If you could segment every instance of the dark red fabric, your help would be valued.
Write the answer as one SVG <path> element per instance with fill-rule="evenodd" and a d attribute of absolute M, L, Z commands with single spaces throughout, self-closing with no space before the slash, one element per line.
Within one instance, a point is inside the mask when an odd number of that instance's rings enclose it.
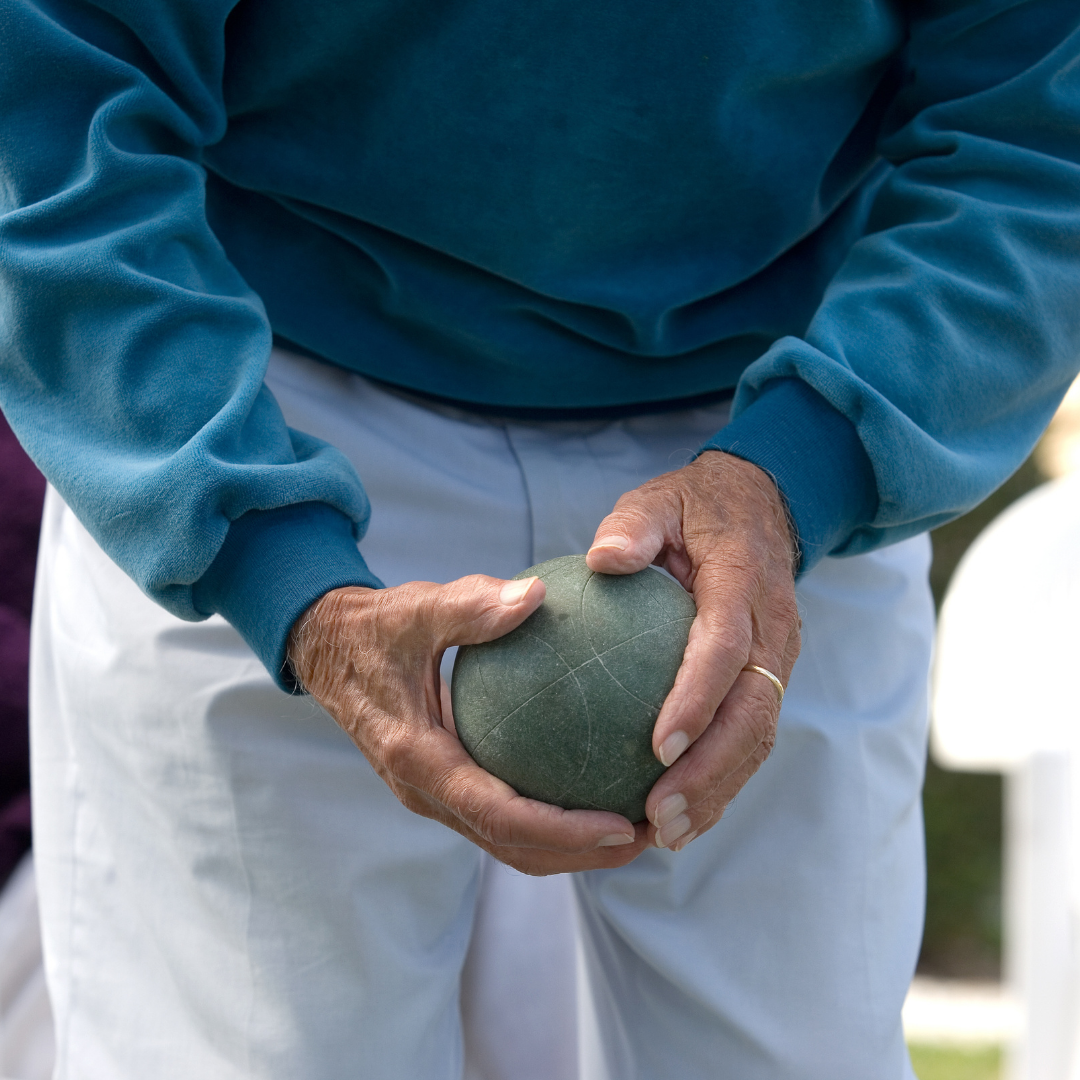
<path fill-rule="evenodd" d="M 28 736 L 28 676 L 29 628 L 36 557 L 45 481 L 19 444 L 4 418 L 0 415 L 0 888 L 30 845 L 29 743 Z"/>

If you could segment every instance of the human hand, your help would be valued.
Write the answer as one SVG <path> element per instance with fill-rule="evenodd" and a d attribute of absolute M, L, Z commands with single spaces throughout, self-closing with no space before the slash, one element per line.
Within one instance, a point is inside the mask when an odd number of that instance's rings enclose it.
<path fill-rule="evenodd" d="M 801 646 L 800 621 L 794 592 L 794 542 L 781 495 L 768 473 L 743 460 L 720 451 L 708 451 L 686 467 L 656 478 L 623 496 L 599 527 L 586 561 L 591 570 L 606 573 L 633 573 L 653 563 L 666 568 L 694 597 L 698 609 L 679 673 L 654 725 L 653 752 L 669 768 L 656 782 L 646 802 L 651 842 L 678 850 L 719 820 L 724 810 L 773 749 L 780 698 L 770 679 L 744 668 L 751 663 L 775 673 L 786 686 Z"/>
<path fill-rule="evenodd" d="M 509 582 L 477 575 L 440 585 L 420 581 L 382 590 L 355 587 L 332 590 L 310 607 L 293 627 L 288 644 L 288 658 L 299 681 L 350 736 L 406 808 L 447 825 L 516 869 L 537 875 L 620 866 L 632 860 L 648 844 L 646 823 L 635 826 L 619 815 L 601 811 L 570 811 L 523 797 L 474 762 L 456 736 L 438 667 L 447 647 L 488 641 L 510 632 L 540 605 L 546 591 L 538 578 Z"/>

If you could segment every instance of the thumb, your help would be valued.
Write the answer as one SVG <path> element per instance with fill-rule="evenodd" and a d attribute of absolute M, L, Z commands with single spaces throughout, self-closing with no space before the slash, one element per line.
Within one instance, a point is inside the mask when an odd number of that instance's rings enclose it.
<path fill-rule="evenodd" d="M 587 567 L 595 572 L 613 574 L 627 574 L 636 572 L 650 565 L 664 546 L 666 538 L 667 508 L 639 489 L 621 497 L 612 512 L 601 523 L 586 557 Z"/>
<path fill-rule="evenodd" d="M 546 593 L 544 583 L 537 577 L 508 581 L 480 575 L 472 575 L 450 583 L 440 589 L 436 602 L 434 624 L 440 647 L 486 642 L 505 635 L 518 626 L 541 605 Z"/>

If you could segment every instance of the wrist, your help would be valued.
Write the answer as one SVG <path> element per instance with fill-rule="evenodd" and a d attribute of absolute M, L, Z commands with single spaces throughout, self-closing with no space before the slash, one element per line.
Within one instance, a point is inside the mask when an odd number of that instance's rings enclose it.
<path fill-rule="evenodd" d="M 346 624 L 350 613 L 355 611 L 360 594 L 376 593 L 380 590 L 357 586 L 347 586 L 329 590 L 303 611 L 293 624 L 287 637 L 285 661 L 299 688 L 306 692 L 311 692 L 320 664 L 327 650 L 334 651 L 339 647 L 337 643 L 348 638 Z"/>
<path fill-rule="evenodd" d="M 725 475 L 724 487 L 729 491 L 734 477 L 741 492 L 758 506 L 762 524 L 766 525 L 778 549 L 782 550 L 793 577 L 799 572 L 800 546 L 797 526 L 787 499 L 774 476 L 766 469 L 746 459 L 722 450 L 705 450 L 689 467 L 702 463 L 704 467 Z M 723 498 L 723 492 L 717 491 L 717 498 Z"/>
<path fill-rule="evenodd" d="M 303 503 L 265 511 L 252 510 L 233 521 L 213 563 L 192 588 L 196 608 L 204 614 L 220 614 L 238 631 L 282 689 L 293 693 L 297 689 L 286 664 L 286 640 L 299 615 L 311 606 L 314 600 L 337 588 L 350 585 L 380 586 L 357 549 L 352 520 L 328 504 Z"/>
<path fill-rule="evenodd" d="M 701 449 L 725 452 L 761 467 L 775 482 L 796 525 L 793 535 L 799 546 L 798 571 L 803 574 L 827 554 L 843 552 L 855 532 L 875 519 L 878 497 L 874 470 L 854 424 L 808 385 L 795 378 L 779 378 L 763 387 L 751 404 L 741 411 Z"/>

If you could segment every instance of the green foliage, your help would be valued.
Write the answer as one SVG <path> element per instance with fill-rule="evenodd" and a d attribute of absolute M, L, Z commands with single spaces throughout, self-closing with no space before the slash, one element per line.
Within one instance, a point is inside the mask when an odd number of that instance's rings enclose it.
<path fill-rule="evenodd" d="M 923 795 L 927 851 L 927 914 L 919 966 L 922 973 L 960 977 L 995 977 L 1000 974 L 1001 898 L 1002 781 L 999 775 L 948 772 L 929 762 Z"/>
<path fill-rule="evenodd" d="M 925 1046 L 915 1044 L 909 1047 L 913 1068 L 919 1080 L 1001 1080 L 1001 1051 L 996 1047 L 963 1048 L 955 1047 Z"/>

